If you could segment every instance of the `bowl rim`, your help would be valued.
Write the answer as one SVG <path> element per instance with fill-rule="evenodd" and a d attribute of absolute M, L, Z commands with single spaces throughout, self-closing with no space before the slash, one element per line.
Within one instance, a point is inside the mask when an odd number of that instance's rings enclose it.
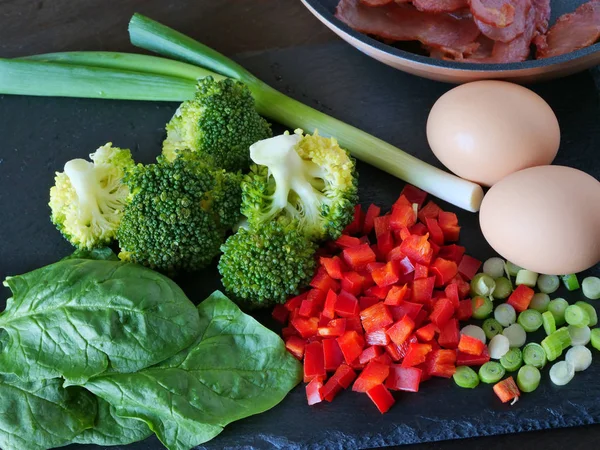
<path fill-rule="evenodd" d="M 594 53 L 600 52 L 600 42 L 587 47 L 564 54 L 542 59 L 532 59 L 521 62 L 501 63 L 471 63 L 442 60 L 416 54 L 391 46 L 353 29 L 337 18 L 324 6 L 320 0 L 301 0 L 310 11 L 319 15 L 321 19 L 325 20 L 333 27 L 366 45 L 397 59 L 408 61 L 424 66 L 430 67 L 432 66 L 458 72 L 471 73 L 476 72 L 480 73 L 495 72 L 514 72 L 563 64 L 576 61 Z"/>

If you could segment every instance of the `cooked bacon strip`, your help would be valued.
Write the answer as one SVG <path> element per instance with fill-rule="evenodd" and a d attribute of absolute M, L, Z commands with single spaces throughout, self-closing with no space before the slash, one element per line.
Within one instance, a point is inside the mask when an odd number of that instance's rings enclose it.
<path fill-rule="evenodd" d="M 482 22 L 500 28 L 509 26 L 515 19 L 515 9 L 509 0 L 470 0 L 470 8 L 473 16 Z"/>
<path fill-rule="evenodd" d="M 394 2 L 394 0 L 360 0 L 361 4 L 366 5 L 364 6 L 375 7 L 384 6 L 386 5 Z"/>
<path fill-rule="evenodd" d="M 415 7 L 419 10 L 424 12 L 433 13 L 438 13 L 453 12 L 468 6 L 468 0 L 413 0 L 412 2 Z"/>
<path fill-rule="evenodd" d="M 420 12 L 410 5 L 388 5 L 376 8 L 366 7 L 360 4 L 358 0 L 340 0 L 336 10 L 336 17 L 357 31 L 396 41 L 406 41 L 417 40 L 427 46 L 448 48 L 459 53 L 469 50 L 479 35 L 479 30 L 471 19 L 459 19 L 446 14 L 431 14 Z"/>
<path fill-rule="evenodd" d="M 536 55 L 538 59 L 565 54 L 592 45 L 600 39 L 600 0 L 593 0 L 578 7 L 575 12 L 563 15 L 557 21 L 550 29 L 546 35 L 538 36 L 535 40 L 537 50 Z"/>
<path fill-rule="evenodd" d="M 549 22 L 551 14 L 551 9 L 550 0 L 532 0 L 533 7 L 536 9 L 536 29 L 537 33 L 541 34 L 545 34 L 548 30 Z"/>
<path fill-rule="evenodd" d="M 515 18 L 512 24 L 502 28 L 489 25 L 475 18 L 475 22 L 483 34 L 492 40 L 506 43 L 511 41 L 524 32 L 527 25 L 528 15 L 529 10 L 532 6 L 532 0 L 514 0 L 513 5 L 515 8 Z"/>

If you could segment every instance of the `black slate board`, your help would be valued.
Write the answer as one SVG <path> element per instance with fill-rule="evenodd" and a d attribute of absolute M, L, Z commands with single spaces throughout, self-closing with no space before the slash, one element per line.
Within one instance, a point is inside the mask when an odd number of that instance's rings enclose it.
<path fill-rule="evenodd" d="M 218 437 L 203 447 L 209 449 L 233 448 L 356 449 L 588 424 L 600 422 L 599 389 L 600 365 L 596 361 L 589 370 L 580 374 L 568 387 L 556 388 L 546 379 L 536 393 L 525 397 L 513 407 L 499 404 L 490 387 L 481 387 L 473 391 L 459 389 L 451 381 L 439 379 L 427 382 L 419 394 L 399 394 L 395 408 L 381 416 L 366 396 L 344 391 L 334 403 L 310 407 L 306 405 L 303 386 L 298 387 L 277 407 L 263 414 L 232 424 Z M 77 99 L 56 99 L 0 96 L 0 212 L 0 277 L 24 272 L 55 261 L 72 250 L 49 222 L 47 202 L 54 171 L 60 170 L 67 159 L 82 157 L 107 141 L 131 149 L 139 162 L 151 162 L 160 150 L 164 126 L 178 105 Z M 376 135 L 435 165 L 439 165 L 427 146 L 424 126 L 430 106 L 450 86 L 413 77 L 383 66 L 340 43 L 330 45 L 270 51 L 240 56 L 239 61 L 262 79 L 289 95 Z M 531 87 L 546 99 L 557 113 L 563 131 L 562 146 L 556 163 L 578 167 L 600 179 L 597 150 L 600 145 L 600 106 L 597 88 L 589 71 L 569 78 Z M 397 197 L 403 185 L 399 180 L 364 164 L 359 164 L 361 201 L 366 204 L 374 202 L 388 208 Z M 441 204 L 457 212 L 463 228 L 461 242 L 473 256 L 484 259 L 494 254 L 479 233 L 476 216 Z M 215 268 L 178 280 L 193 301 L 198 302 L 220 285 Z M 121 449 L 154 450 L 162 447 L 154 437 Z M 574 300 L 583 297 L 579 294 L 564 296 Z M 71 450 L 86 448 L 82 446 L 69 446 Z"/>

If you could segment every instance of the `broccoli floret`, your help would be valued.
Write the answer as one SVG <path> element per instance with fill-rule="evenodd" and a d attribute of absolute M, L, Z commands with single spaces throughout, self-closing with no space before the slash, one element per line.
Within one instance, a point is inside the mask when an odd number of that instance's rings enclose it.
<path fill-rule="evenodd" d="M 124 260 L 132 261 L 171 274 L 194 271 L 206 267 L 219 252 L 227 231 L 240 219 L 241 187 L 241 176 L 212 168 L 190 152 L 183 152 L 173 161 L 168 161 L 161 156 L 156 164 L 136 166 L 125 179 L 131 191 L 130 201 L 126 208 L 117 236 L 121 250 L 119 257 Z"/>
<path fill-rule="evenodd" d="M 255 142 L 272 136 L 269 123 L 256 112 L 253 98 L 250 91 L 243 83 L 229 79 L 216 81 L 210 76 L 199 81 L 195 98 L 182 104 L 166 127 L 167 137 L 163 144 L 163 154 L 169 160 L 173 160 L 178 151 L 189 150 L 196 152 L 207 162 L 215 166 L 229 171 L 246 170 L 249 165 L 249 147 Z"/>
<path fill-rule="evenodd" d="M 129 188 L 121 181 L 127 171 L 134 167 L 134 162 L 128 149 L 112 147 L 112 143 L 107 143 L 89 156 L 92 162 L 82 159 L 76 159 L 66 162 L 63 172 L 56 172 L 55 184 L 50 190 L 51 220 L 66 238 L 77 248 L 89 250 L 98 247 L 105 246 L 115 239 L 129 194 Z"/>
<path fill-rule="evenodd" d="M 279 217 L 284 217 L 298 222 L 300 230 L 309 238 L 316 241 L 335 239 L 340 236 L 343 230 L 353 219 L 354 207 L 358 200 L 358 180 L 354 161 L 345 150 L 340 147 L 335 139 L 320 137 L 316 131 L 313 135 L 304 135 L 300 129 L 293 135 L 286 134 L 255 143 L 251 148 L 251 157 L 255 164 L 242 184 L 242 212 L 247 218 L 251 226 L 262 224 Z"/>
<path fill-rule="evenodd" d="M 285 302 L 289 295 L 300 293 L 299 289 L 309 283 L 314 273 L 316 262 L 314 257 L 317 246 L 297 230 L 297 224 L 283 221 L 272 221 L 251 229 L 242 228 L 235 234 L 229 237 L 221 248 L 223 252 L 218 265 L 224 287 L 236 301 L 250 308 L 266 307 Z"/>

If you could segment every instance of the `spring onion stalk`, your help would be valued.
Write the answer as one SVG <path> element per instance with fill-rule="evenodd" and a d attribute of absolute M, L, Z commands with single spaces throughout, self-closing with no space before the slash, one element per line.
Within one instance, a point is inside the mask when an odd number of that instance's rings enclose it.
<path fill-rule="evenodd" d="M 491 276 L 484 273 L 477 273 L 473 278 L 470 284 L 471 294 L 478 296 L 490 296 L 493 292 L 496 286 L 494 280 Z"/>
<path fill-rule="evenodd" d="M 585 310 L 579 306 L 575 305 L 570 305 L 565 311 L 565 321 L 570 325 L 577 327 L 586 327 L 590 324 L 590 320 L 589 316 Z"/>
<path fill-rule="evenodd" d="M 519 271 L 523 269 L 515 264 L 507 260 L 505 269 L 507 274 L 510 276 L 516 277 Z"/>
<path fill-rule="evenodd" d="M 550 311 L 554 317 L 557 326 L 562 326 L 565 322 L 565 312 L 569 305 L 569 304 L 565 299 L 561 298 L 558 298 L 551 300 L 548 306 L 548 311 Z"/>
<path fill-rule="evenodd" d="M 600 328 L 596 328 L 596 329 L 591 330 L 591 344 L 596 350 L 600 350 Z"/>
<path fill-rule="evenodd" d="M 567 289 L 567 290 L 572 291 L 576 290 L 580 288 L 580 285 L 576 275 L 574 274 L 568 274 L 570 275 L 565 275 L 561 277 L 563 283 Z"/>
<path fill-rule="evenodd" d="M 427 164 L 389 144 L 377 138 L 299 102 L 266 85 L 238 64 L 212 49 L 178 32 L 139 14 L 135 14 L 129 24 L 130 39 L 134 45 L 161 55 L 209 69 L 222 75 L 237 79 L 245 83 L 254 95 L 258 113 L 293 129 L 300 128 L 311 132 L 317 128 L 322 136 L 335 136 L 341 146 L 348 149 L 355 157 L 371 165 L 387 172 L 434 195 L 455 205 L 470 211 L 478 211 L 483 195 L 483 190 L 479 185 L 462 179 Z"/>
<path fill-rule="evenodd" d="M 461 333 L 479 340 L 485 344 L 487 342 L 486 335 L 486 334 L 482 328 L 478 326 L 474 325 L 467 325 L 461 329 Z"/>
<path fill-rule="evenodd" d="M 512 348 L 500 359 L 500 363 L 504 368 L 508 372 L 513 372 L 517 370 L 522 366 L 523 362 L 522 351 L 518 348 Z"/>
<path fill-rule="evenodd" d="M 544 349 L 540 344 L 534 343 L 528 343 L 523 349 L 523 361 L 525 365 L 529 365 L 541 369 L 545 367 L 547 360 L 546 353 Z"/>
<path fill-rule="evenodd" d="M 586 277 L 582 282 L 581 286 L 584 296 L 589 299 L 595 300 L 600 299 L 600 278 L 596 277 Z"/>
<path fill-rule="evenodd" d="M 559 287 L 560 283 L 559 277 L 554 275 L 547 275 L 543 274 L 538 276 L 537 285 L 538 289 L 543 293 L 548 294 L 554 293 Z"/>
<path fill-rule="evenodd" d="M 553 361 L 557 359 L 562 354 L 563 350 L 567 348 L 571 343 L 571 339 L 567 329 L 568 328 L 564 327 L 559 329 L 553 333 L 542 340 L 541 344 L 546 354 L 548 361 Z"/>
<path fill-rule="evenodd" d="M 538 277 L 538 273 L 530 271 L 525 269 L 522 269 L 517 272 L 515 284 L 519 285 L 523 284 L 532 288 L 536 286 L 537 281 Z"/>
<path fill-rule="evenodd" d="M 522 392 L 529 393 L 535 391 L 538 387 L 540 383 L 541 379 L 541 375 L 539 369 L 531 365 L 523 365 L 519 370 L 517 377 L 517 384 L 519 388 Z"/>
<path fill-rule="evenodd" d="M 558 386 L 562 386 L 567 384 L 573 379 L 575 372 L 573 365 L 566 361 L 560 361 L 552 366 L 549 373 L 551 381 Z"/>
<path fill-rule="evenodd" d="M 521 325 L 525 331 L 529 333 L 537 331 L 543 324 L 542 314 L 538 311 L 533 309 L 529 309 L 520 313 L 516 322 Z"/>
<path fill-rule="evenodd" d="M 483 322 L 482 327 L 486 337 L 491 340 L 495 336 L 502 333 L 503 327 L 496 319 L 492 318 L 488 318 Z"/>
<path fill-rule="evenodd" d="M 458 366 L 453 376 L 455 382 L 459 387 L 473 389 L 479 385 L 479 379 L 478 375 L 471 367 L 465 366 Z"/>
<path fill-rule="evenodd" d="M 505 261 L 501 258 L 497 257 L 493 257 L 486 260 L 483 265 L 483 273 L 484 273 L 495 279 L 504 276 L 504 271 Z"/>
<path fill-rule="evenodd" d="M 512 284 L 508 278 L 504 277 L 499 277 L 494 280 L 496 285 L 496 286 L 492 294 L 494 298 L 503 300 L 509 297 L 513 290 Z"/>
<path fill-rule="evenodd" d="M 498 334 L 491 339 L 488 348 L 489 353 L 491 358 L 498 360 L 507 353 L 510 349 L 510 343 L 508 339 L 503 334 Z"/>
<path fill-rule="evenodd" d="M 517 323 L 510 326 L 504 329 L 503 334 L 509 341 L 510 348 L 519 348 L 525 345 L 526 339 L 527 339 L 526 332 L 522 326 Z"/>
<path fill-rule="evenodd" d="M 504 376 L 506 372 L 505 368 L 501 364 L 497 362 L 490 361 L 486 363 L 481 366 L 478 373 L 481 381 L 487 384 L 493 384 L 501 380 Z"/>
<path fill-rule="evenodd" d="M 507 327 L 515 323 L 516 321 L 516 312 L 513 306 L 509 304 L 505 303 L 497 306 L 494 312 L 494 317 L 502 326 Z"/>
<path fill-rule="evenodd" d="M 591 338 L 591 329 L 588 327 L 576 327 L 571 325 L 567 327 L 571 340 L 571 345 L 586 345 L 590 342 Z"/>
<path fill-rule="evenodd" d="M 487 297 L 477 296 L 472 299 L 473 310 L 472 317 L 476 319 L 486 319 L 492 312 L 493 308 L 493 304 L 491 300 Z"/>
<path fill-rule="evenodd" d="M 591 365 L 592 361 L 592 354 L 590 350 L 586 347 L 582 345 L 575 345 L 566 352 L 565 361 L 573 365 L 575 372 L 585 371 Z"/>
<path fill-rule="evenodd" d="M 554 316 L 551 311 L 547 311 L 542 314 L 543 327 L 546 334 L 548 336 L 556 331 L 556 323 L 554 317 Z"/>
<path fill-rule="evenodd" d="M 583 301 L 576 301 L 575 305 L 580 307 L 581 308 L 588 314 L 590 322 L 589 321 L 589 326 L 592 327 L 596 326 L 598 322 L 598 318 L 597 313 L 594 307 L 588 303 Z"/>
<path fill-rule="evenodd" d="M 550 298 L 548 294 L 542 293 L 535 293 L 530 303 L 529 308 L 537 311 L 541 313 L 548 311 L 548 305 L 550 302 Z"/>

